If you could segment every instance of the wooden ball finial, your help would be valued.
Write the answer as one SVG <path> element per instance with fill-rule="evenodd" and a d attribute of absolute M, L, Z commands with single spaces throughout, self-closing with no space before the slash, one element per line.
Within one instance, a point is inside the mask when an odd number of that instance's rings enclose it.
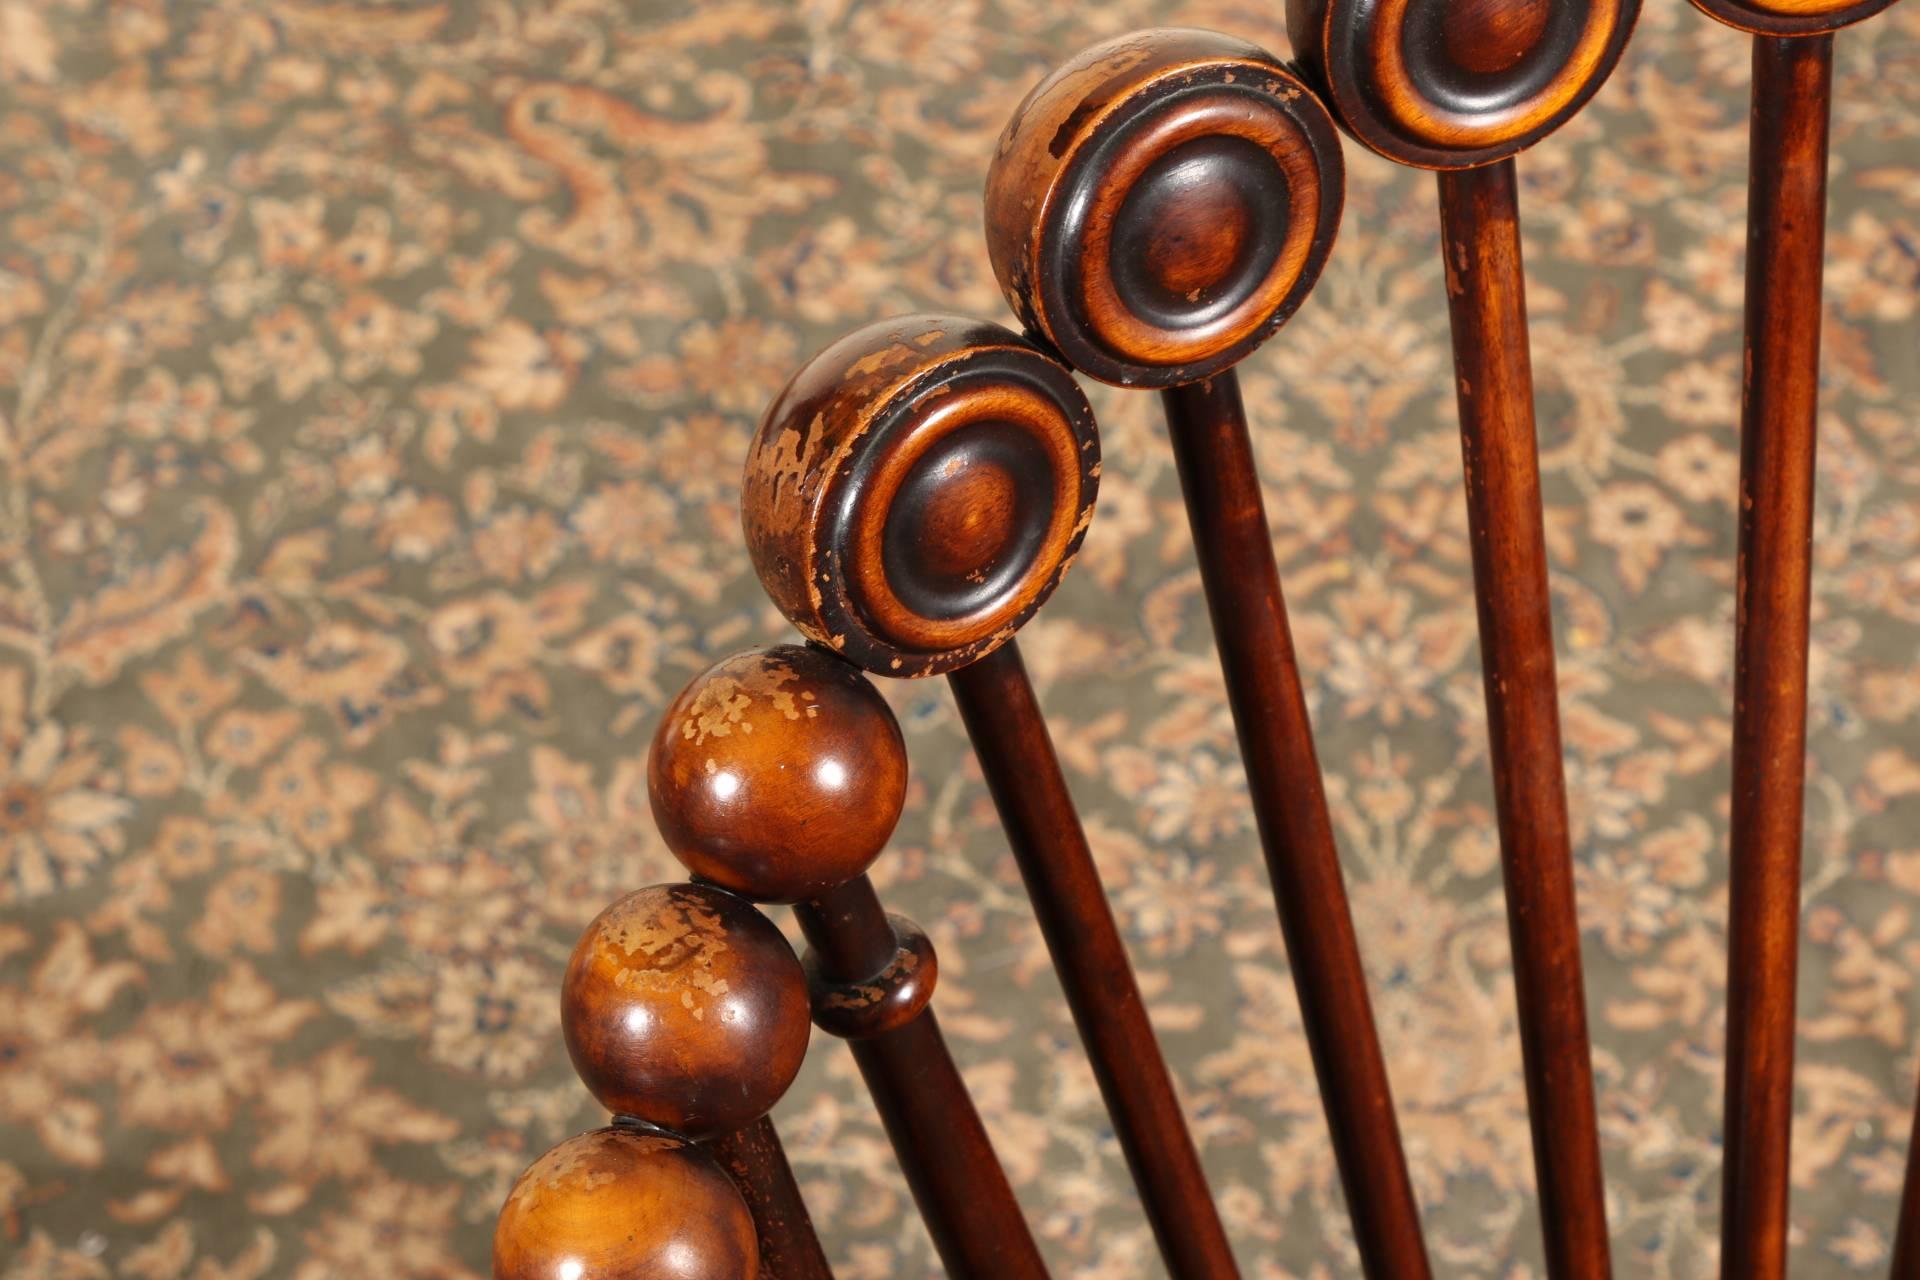
<path fill-rule="evenodd" d="M 1638 15 L 1641 0 L 1287 0 L 1287 28 L 1298 57 L 1326 96 L 1331 110 L 1357 140 L 1391 160 L 1428 169 L 1467 169 L 1501 160 L 1537 142 L 1576 113 L 1611 75 Z"/>
<path fill-rule="evenodd" d="M 904 805 L 907 776 L 906 746 L 889 706 L 857 668 L 815 647 L 781 645 L 742 652 L 717 664 L 688 684 L 661 721 L 649 758 L 649 790 L 655 819 L 668 846 L 693 875 L 756 900 L 790 902 L 812 898 L 864 872 L 884 848 Z"/>
<path fill-rule="evenodd" d="M 574 951 L 562 988 L 562 1032 L 576 1070 L 588 1090 L 608 1109 L 694 1140 L 734 1132 L 764 1115 L 789 1087 L 804 1058 L 810 1027 L 808 984 L 799 961 L 778 929 L 746 901 L 717 889 L 695 884 L 643 888 L 607 908 L 588 927 Z"/>
<path fill-rule="evenodd" d="M 760 1270 L 755 1230 L 748 1207 L 725 1173 L 707 1155 L 673 1138 L 612 1126 L 571 1137 L 542 1156 L 518 1178 L 498 1218 L 493 1243 L 493 1280 L 752 1280 Z"/>
<path fill-rule="evenodd" d="M 1080 371 L 1111 384 L 1164 387 L 1202 380 L 1240 361 L 1290 317 L 1314 285 L 1332 247 L 1344 197 L 1344 169 L 1337 132 L 1317 99 L 1272 55 L 1243 41 L 1206 30 L 1157 28 L 1095 45 L 1058 69 L 1028 94 L 1003 133 L 986 181 L 987 242 L 995 273 L 1015 312 Z"/>
<path fill-rule="evenodd" d="M 945 316 L 916 315 L 874 324 L 851 333 L 806 363 L 769 407 L 750 450 L 744 482 L 743 523 L 749 551 L 768 595 L 802 633 L 870 672 L 920 677 L 962 667 L 1003 644 L 1057 586 L 1092 518 L 1100 452 L 1091 409 L 1068 370 L 1031 343 L 993 324 Z"/>
<path fill-rule="evenodd" d="M 1691 0 L 1696 8 L 1726 24 L 1757 35 L 1790 37 L 1826 34 L 1873 16 L 1890 7 L 1896 0 Z"/>

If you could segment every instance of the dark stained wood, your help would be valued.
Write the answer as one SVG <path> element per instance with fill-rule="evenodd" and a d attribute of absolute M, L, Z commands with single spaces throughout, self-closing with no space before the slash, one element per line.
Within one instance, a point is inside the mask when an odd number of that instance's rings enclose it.
<path fill-rule="evenodd" d="M 1068 371 L 1027 341 L 998 326 L 954 317 L 920 315 L 885 321 L 854 331 L 807 362 L 770 406 L 751 446 L 744 479 L 743 521 L 749 552 L 770 598 L 804 635 L 869 671 L 898 676 L 927 675 L 962 665 L 1006 639 L 1050 594 L 1085 534 L 1097 487 L 1099 450 L 1091 409 Z"/>
<path fill-rule="evenodd" d="M 669 848 L 694 875 L 760 901 L 794 901 L 815 895 L 864 872 L 885 846 L 904 804 L 907 776 L 906 747 L 888 704 L 857 669 L 816 648 L 779 644 L 733 655 L 693 679 L 662 717 L 649 757 L 649 792 L 655 819 Z"/>
<path fill-rule="evenodd" d="M 1035 909 L 1036 916 L 1169 1270 L 1176 1278 L 1237 1276 L 1229 1244 L 1058 761 L 1016 643 L 1009 642 L 948 678 Z"/>
<path fill-rule="evenodd" d="M 1910 1134 L 1909 1149 L 1889 1274 L 1893 1280 L 1920 1280 L 1920 1103 L 1916 1103 L 1913 1128 Z"/>
<path fill-rule="evenodd" d="M 1763 36 L 1799 36 L 1829 33 L 1872 16 L 1890 7 L 1894 0 L 1692 0 L 1697 8 L 1731 26 Z"/>
<path fill-rule="evenodd" d="M 1620 57 L 1639 12 L 1640 0 L 1448 0 L 1444 3 L 1411 3 L 1407 0 L 1287 0 L 1287 28 L 1298 59 L 1335 114 L 1357 140 L 1387 158 L 1418 167 L 1447 170 L 1483 165 L 1511 156 L 1543 138 L 1576 113 L 1603 84 Z"/>
<path fill-rule="evenodd" d="M 515 1183 L 497 1221 L 491 1253 L 494 1280 L 650 1280 L 668 1275 L 680 1280 L 752 1280 L 759 1272 L 754 1221 L 738 1190 L 708 1154 L 675 1138 L 615 1125 L 569 1138 L 538 1159 Z"/>
<path fill-rule="evenodd" d="M 889 1032 L 918 1016 L 930 1000 L 938 979 L 937 957 L 930 938 L 907 918 L 889 915 L 895 947 L 882 965 L 851 977 L 823 963 L 820 953 L 811 947 L 802 961 L 807 973 L 815 1024 L 836 1037 L 855 1040 L 869 1039 Z"/>
<path fill-rule="evenodd" d="M 759 1274 L 764 1280 L 831 1280 L 832 1273 L 771 1118 L 763 1117 L 746 1128 L 714 1139 L 704 1146 L 731 1179 L 752 1214 L 758 1246 Z"/>
<path fill-rule="evenodd" d="M 1046 1268 L 989 1138 L 930 1010 L 923 1004 L 911 1018 L 849 1043 L 947 1273 L 959 1280 L 1045 1280 Z M 869 880 L 863 874 L 814 901 L 795 904 L 795 914 L 810 945 L 807 965 L 826 992 L 886 973 L 900 950 L 899 920 L 886 914 Z"/>
<path fill-rule="evenodd" d="M 702 885 L 664 885 L 638 891 L 611 905 L 590 924 L 576 947 L 562 984 L 562 1032 L 577 1072 L 590 1092 L 609 1109 L 692 1140 L 741 1129 L 760 1117 L 781 1097 L 801 1066 L 811 1030 L 805 974 L 782 933 L 742 898 Z"/>
<path fill-rule="evenodd" d="M 1016 311 L 1084 372 L 1121 384 L 1172 387 L 1163 393 L 1206 588 L 1301 1006 L 1363 1264 L 1371 1277 L 1424 1277 L 1430 1273 L 1324 796 L 1233 364 L 1290 317 L 1317 279 L 1334 241 L 1344 194 L 1344 170 L 1336 128 L 1319 101 L 1269 54 L 1212 32 L 1145 31 L 1110 41 L 1073 58 L 1030 93 L 1002 136 L 987 187 L 988 237 L 997 274 Z"/>
<path fill-rule="evenodd" d="M 1004 131 L 988 174 L 985 202 L 988 252 L 1003 291 L 1021 320 L 1081 372 L 1117 385 L 1166 386 L 1207 377 L 1244 357 L 1294 313 L 1323 266 L 1341 210 L 1343 177 L 1337 133 L 1324 110 L 1282 62 L 1252 44 L 1206 30 L 1164 29 L 1137 32 L 1094 46 L 1060 66 L 1026 97 Z"/>
<path fill-rule="evenodd" d="M 1162 392 L 1202 577 L 1293 975 L 1364 1270 L 1377 1279 L 1424 1277 L 1430 1273 L 1336 848 L 1237 380 L 1231 369 L 1204 383 Z"/>
<path fill-rule="evenodd" d="M 1735 657 L 1727 1056 L 1721 1274 L 1729 1280 L 1779 1280 L 1785 1275 L 1800 889 L 1815 441 L 1832 36 L 1759 38 L 1754 47 Z"/>
<path fill-rule="evenodd" d="M 1534 1153 L 1549 1275 L 1561 1280 L 1610 1275 L 1603 1181 L 1595 1110 L 1560 737 L 1550 600 L 1513 161 L 1507 159 L 1485 168 L 1439 174 L 1441 218 L 1491 754 Z"/>
<path fill-rule="evenodd" d="M 1287 24 L 1304 72 L 1351 135 L 1386 158 L 1439 172 L 1442 227 L 1497 809 L 1548 1276 L 1558 1280 L 1609 1276 L 1610 1257 L 1572 878 L 1514 174 L 1511 157 L 1569 120 L 1611 75 L 1639 13 L 1639 0 L 1472 0 L 1430 5 L 1397 0 L 1288 0 Z"/>

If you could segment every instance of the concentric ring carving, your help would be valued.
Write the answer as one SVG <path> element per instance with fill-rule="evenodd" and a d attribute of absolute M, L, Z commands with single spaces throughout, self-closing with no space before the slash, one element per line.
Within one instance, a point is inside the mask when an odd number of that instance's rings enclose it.
<path fill-rule="evenodd" d="M 1503 159 L 1535 143 L 1574 115 L 1607 79 L 1619 59 L 1638 13 L 1640 0 L 1288 0 L 1288 31 L 1306 69 L 1324 90 L 1333 111 L 1356 139 L 1391 160 L 1432 169 L 1470 168 Z"/>
<path fill-rule="evenodd" d="M 1701 11 L 1731 26 L 1760 35 L 1783 36 L 1808 36 L 1831 32 L 1873 16 L 1890 7 L 1896 0 L 1691 0 Z"/>
<path fill-rule="evenodd" d="M 841 340 L 805 365 L 767 411 L 749 454 L 742 511 L 749 551 L 771 598 L 804 634 L 874 672 L 912 677 L 953 670 L 998 647 L 1044 601 L 1071 560 L 1091 518 L 1100 458 L 1092 411 L 1068 370 L 1035 346 L 998 326 L 943 316 L 915 316 L 867 327 Z"/>
<path fill-rule="evenodd" d="M 1331 248 L 1343 201 L 1344 169 L 1332 120 L 1300 81 L 1271 55 L 1243 41 L 1204 30 L 1164 29 L 1137 33 L 1090 48 L 1045 79 L 1023 102 L 1001 138 L 987 183 L 987 239 L 994 270 L 1015 312 L 1078 369 L 1100 380 L 1123 385 L 1168 386 L 1204 379 L 1242 359 L 1291 316 L 1311 288 Z"/>

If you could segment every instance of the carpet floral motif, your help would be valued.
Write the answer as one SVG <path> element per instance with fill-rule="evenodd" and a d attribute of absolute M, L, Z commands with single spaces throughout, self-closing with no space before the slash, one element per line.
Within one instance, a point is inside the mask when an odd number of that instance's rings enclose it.
<path fill-rule="evenodd" d="M 997 131 L 1031 82 L 1084 44 L 1146 24 L 1212 25 L 1286 52 L 1280 4 L 1225 0 L 1036 4 L 997 0 L 392 0 L 0 0 L 0 1275 L 10 1280 L 473 1280 L 510 1179 L 557 1139 L 601 1122 L 560 1048 L 557 983 L 578 930 L 619 893 L 677 875 L 647 816 L 643 757 L 655 716 L 692 673 L 730 650 L 788 636 L 751 576 L 738 527 L 739 472 L 755 416 L 795 365 L 840 331 L 885 313 L 936 308 L 1006 318 L 982 248 L 980 188 Z M 1521 160 L 1571 797 L 1618 1273 L 1684 1280 L 1714 1275 L 1724 990 L 1730 657 L 1748 42 L 1674 0 L 1652 0 L 1620 71 L 1581 118 Z M 1364 948 L 1434 1256 L 1446 1274 L 1515 1280 L 1542 1274 L 1484 731 L 1432 181 L 1349 148 L 1349 209 L 1330 268 L 1303 312 L 1245 367 L 1245 390 Z M 1920 930 L 1920 5 L 1907 4 L 1839 37 L 1826 304 L 1793 1223 L 1797 1275 L 1873 1274 L 1884 1267 L 1915 1085 Z M 1097 389 L 1107 465 L 1085 554 L 1023 642 L 1247 1273 L 1265 1280 L 1355 1275 L 1351 1244 L 1154 399 Z M 942 1022 L 1057 1274 L 1113 1280 L 1160 1274 L 1148 1232 L 949 697 L 938 681 L 888 684 L 915 762 L 907 813 L 875 879 L 938 945 Z M 777 1119 L 838 1273 L 848 1280 L 940 1273 L 846 1050 L 821 1035 Z"/>

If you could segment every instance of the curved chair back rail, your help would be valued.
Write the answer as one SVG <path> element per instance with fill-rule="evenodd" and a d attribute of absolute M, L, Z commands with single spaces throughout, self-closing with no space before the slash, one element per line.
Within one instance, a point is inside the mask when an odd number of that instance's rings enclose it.
<path fill-rule="evenodd" d="M 907 743 L 866 673 L 948 678 L 1169 1272 L 1179 1280 L 1239 1274 L 1014 636 L 1059 585 L 1092 521 L 1100 470 L 1098 428 L 1072 373 L 1160 391 L 1257 820 L 1363 1268 L 1371 1280 L 1425 1280 L 1431 1273 L 1347 899 L 1235 370 L 1304 303 L 1334 247 L 1344 176 L 1338 129 L 1385 158 L 1436 171 L 1493 775 L 1548 1277 L 1595 1280 L 1612 1272 L 1560 742 L 1514 161 L 1599 92 L 1627 45 L 1640 0 L 1288 0 L 1295 65 L 1228 35 L 1188 29 L 1145 30 L 1092 47 L 1035 86 L 1005 129 L 988 175 L 986 240 L 995 273 L 1026 336 L 977 319 L 918 314 L 860 328 L 809 360 L 768 408 L 747 458 L 741 522 L 767 594 L 808 641 L 736 653 L 696 677 L 663 717 L 649 761 L 650 800 L 664 840 L 697 881 L 631 893 L 590 924 L 567 971 L 561 1025 L 579 1074 L 615 1123 L 559 1144 L 516 1182 L 495 1231 L 496 1280 L 671 1275 L 818 1280 L 831 1274 L 768 1112 L 797 1072 L 812 1024 L 849 1043 L 942 1261 L 956 1278 L 1037 1280 L 1048 1272 L 932 1013 L 937 957 L 924 932 L 885 911 L 867 876 L 906 800 Z M 1785 1280 L 1821 273 L 1833 36 L 1892 0 L 1693 0 L 1703 12 L 1755 35 L 1739 520 L 1722 1277 Z M 1894 1276 L 1920 1275 L 1920 1159 L 1910 1159 L 1894 1246 Z M 799 958 L 754 903 L 792 903 L 809 948 Z"/>

